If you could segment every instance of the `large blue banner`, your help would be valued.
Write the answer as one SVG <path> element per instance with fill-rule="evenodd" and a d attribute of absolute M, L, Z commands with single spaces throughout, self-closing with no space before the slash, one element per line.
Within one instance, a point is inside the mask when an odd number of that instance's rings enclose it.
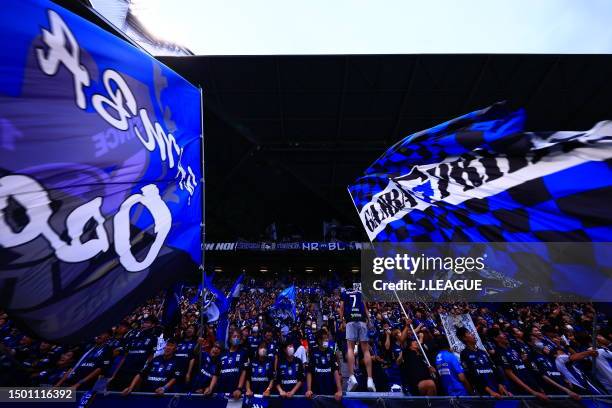
<path fill-rule="evenodd" d="M 434 259 L 443 251 L 450 261 L 464 260 L 467 255 L 487 259 L 475 278 L 499 282 L 490 294 L 501 300 L 499 293 L 522 285 L 525 293 L 510 292 L 504 300 L 525 301 L 553 295 L 568 301 L 571 297 L 609 302 L 612 288 L 612 258 L 607 243 L 612 235 L 612 121 L 602 121 L 587 131 L 530 132 L 525 130 L 526 113 L 523 109 L 511 110 L 504 104 L 495 104 L 407 137 L 385 152 L 348 189 L 371 242 L 405 243 L 401 249 L 425 260 Z M 428 270 L 432 275 L 415 275 L 418 279 L 449 272 L 452 277 L 441 283 L 460 278 L 461 273 L 451 267 L 439 266 Z M 429 249 L 414 243 L 445 243 L 502 243 L 488 246 L 469 245 L 446 247 L 430 245 Z M 376 256 L 392 256 L 398 253 L 398 248 L 376 246 Z M 404 279 L 395 269 L 388 272 L 392 279 Z M 508 278 L 521 284 L 508 286 Z M 485 294 L 488 289 L 484 288 L 476 294 Z"/>
<path fill-rule="evenodd" d="M 38 335 L 53 340 L 78 340 L 110 326 L 148 296 L 200 264 L 202 203 L 201 176 L 201 95 L 198 89 L 149 55 L 83 19 L 46 0 L 4 1 L 0 21 L 0 306 L 25 323 Z"/>

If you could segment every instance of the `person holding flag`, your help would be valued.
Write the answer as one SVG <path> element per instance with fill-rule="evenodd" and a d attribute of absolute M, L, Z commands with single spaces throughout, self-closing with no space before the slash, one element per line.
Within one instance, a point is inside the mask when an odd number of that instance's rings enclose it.
<path fill-rule="evenodd" d="M 296 289 L 293 285 L 283 290 L 277 297 L 275 302 L 271 308 L 271 314 L 272 318 L 276 323 L 278 327 L 287 326 L 288 323 L 295 321 L 296 315 Z"/>
<path fill-rule="evenodd" d="M 367 389 L 372 392 L 376 391 L 375 385 L 372 376 L 372 358 L 369 350 L 368 335 L 368 331 L 369 315 L 360 291 L 356 290 L 348 290 L 342 293 L 339 310 L 340 318 L 346 321 L 346 325 L 347 357 L 346 355 L 349 377 L 347 387 L 347 391 L 352 391 L 358 386 L 358 382 L 354 374 L 355 360 L 355 346 L 358 342 L 364 355 L 363 359 L 367 374 Z"/>
<path fill-rule="evenodd" d="M 239 290 L 241 282 L 244 277 L 244 273 L 237 278 L 228 295 L 225 295 L 212 284 L 213 277 L 204 274 L 203 280 L 201 300 L 201 330 L 204 323 L 212 323 L 217 322 L 216 339 L 225 343 L 228 335 L 228 316 L 232 301 L 235 295 Z"/>

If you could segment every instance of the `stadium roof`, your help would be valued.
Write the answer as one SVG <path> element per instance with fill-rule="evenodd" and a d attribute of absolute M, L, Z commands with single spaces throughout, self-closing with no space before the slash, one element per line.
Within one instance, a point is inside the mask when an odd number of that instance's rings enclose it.
<path fill-rule="evenodd" d="M 322 239 L 322 221 L 334 218 L 342 223 L 362 228 L 346 189 L 372 161 L 399 139 L 467 112 L 504 100 L 527 109 L 528 119 L 527 128 L 531 130 L 576 130 L 590 128 L 595 122 L 612 117 L 612 55 L 521 55 L 501 54 L 471 55 L 320 55 L 298 56 L 198 56 L 158 58 L 196 85 L 204 88 L 207 198 L 207 239 L 213 240 L 257 239 L 269 224 L 276 221 L 280 227 L 292 224 L 307 239 Z M 135 42 L 93 10 L 89 1 L 52 0 L 137 46 Z"/>
<path fill-rule="evenodd" d="M 388 147 L 404 136 L 501 100 L 527 108 L 529 130 L 577 130 L 590 128 L 597 120 L 612 119 L 612 56 L 596 55 L 390 55 L 350 56 L 331 56 L 166 57 L 160 59 L 186 78 L 204 89 L 207 205 L 207 236 L 212 239 L 256 238 L 273 220 L 283 224 L 295 224 L 310 239 L 321 239 L 321 221 L 332 218 L 361 227 L 346 187 Z"/>

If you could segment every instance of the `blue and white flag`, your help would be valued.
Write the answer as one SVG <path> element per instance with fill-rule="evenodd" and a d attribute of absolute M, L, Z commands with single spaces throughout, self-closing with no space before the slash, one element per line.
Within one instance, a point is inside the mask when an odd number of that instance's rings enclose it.
<path fill-rule="evenodd" d="M 167 329 L 173 329 L 181 323 L 181 306 L 180 306 L 183 284 L 177 283 L 171 288 L 166 289 L 163 313 L 162 314 L 161 324 Z"/>
<path fill-rule="evenodd" d="M 207 323 L 217 323 L 216 338 L 223 342 L 227 340 L 228 323 L 228 315 L 231 305 L 234 293 L 245 275 L 241 274 L 236 280 L 227 296 L 223 292 L 215 287 L 212 282 L 213 278 L 206 275 L 204 277 L 204 284 L 202 292 L 202 311 L 204 318 Z"/>
<path fill-rule="evenodd" d="M 288 320 L 295 320 L 296 316 L 296 291 L 295 286 L 290 286 L 282 291 L 277 297 L 276 301 L 271 308 L 272 313 L 272 317 L 277 320 L 282 322 Z"/>
<path fill-rule="evenodd" d="M 573 260 L 565 262 L 561 251 L 534 244 L 529 247 L 531 275 L 537 275 L 536 267 L 546 270 L 556 289 L 589 296 L 596 292 L 603 297 L 592 299 L 602 301 L 609 297 L 612 260 L 607 249 L 598 243 L 609 242 L 612 232 L 612 122 L 604 121 L 585 131 L 527 132 L 524 127 L 526 116 L 525 110 L 510 110 L 503 102 L 487 108 L 473 112 L 403 139 L 378 158 L 349 189 L 360 218 L 371 241 L 405 243 L 432 242 L 562 243 L 586 243 L 589 249 L 579 251 L 582 257 L 579 265 Z M 507 267 L 500 270 L 512 277 L 519 258 L 525 258 L 525 249 L 519 245 L 508 245 L 507 249 L 491 255 Z M 576 280 L 577 275 L 590 278 Z"/>
<path fill-rule="evenodd" d="M 40 337 L 57 342 L 78 343 L 115 324 L 142 302 L 198 267 L 201 262 L 202 172 L 201 93 L 197 88 L 145 52 L 49 0 L 3 1 L 0 22 L 0 290 L 0 307 Z"/>
<path fill-rule="evenodd" d="M 600 122 L 592 130 L 581 132 L 547 132 L 531 133 L 524 130 L 525 114 L 524 110 L 510 111 L 502 104 L 496 104 L 407 137 L 395 145 L 369 167 L 363 176 L 348 188 L 370 240 L 381 242 L 455 242 L 590 241 L 606 242 L 612 235 L 612 211 L 608 210 L 612 195 L 612 173 L 610 162 L 612 155 L 612 121 Z"/>
<path fill-rule="evenodd" d="M 234 298 L 238 298 L 242 289 L 242 281 L 244 278 L 244 273 L 242 273 L 236 280 L 230 290 L 228 294 L 228 298 L 232 299 Z"/>

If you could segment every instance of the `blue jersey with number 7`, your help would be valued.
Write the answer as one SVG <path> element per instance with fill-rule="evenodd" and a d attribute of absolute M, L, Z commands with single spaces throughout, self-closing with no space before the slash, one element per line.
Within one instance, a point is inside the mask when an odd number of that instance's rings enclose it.
<path fill-rule="evenodd" d="M 347 322 L 354 321 L 359 321 L 366 322 L 366 315 L 363 301 L 361 292 L 352 290 L 346 290 L 342 295 L 343 307 L 343 311 L 344 317 Z"/>

